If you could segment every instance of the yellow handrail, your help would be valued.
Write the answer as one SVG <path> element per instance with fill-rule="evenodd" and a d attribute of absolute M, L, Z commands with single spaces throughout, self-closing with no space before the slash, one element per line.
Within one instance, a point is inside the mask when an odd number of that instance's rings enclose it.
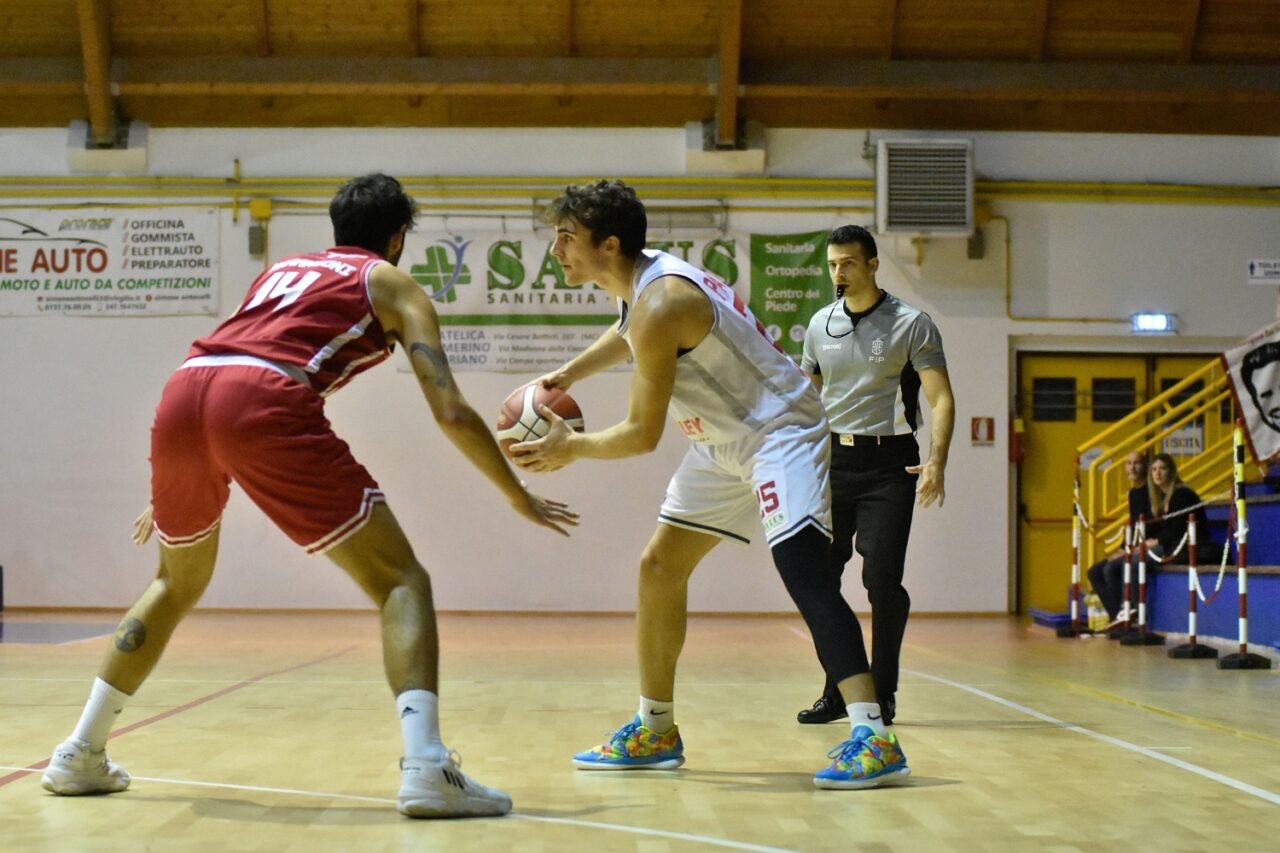
<path fill-rule="evenodd" d="M 1127 521 L 1127 488 L 1119 488 L 1123 466 L 1116 464 L 1132 451 L 1149 455 L 1189 424 L 1202 424 L 1201 447 L 1192 457 L 1179 465 L 1179 477 L 1207 500 L 1219 497 L 1213 491 L 1231 478 L 1233 448 L 1231 424 L 1215 425 L 1217 412 L 1230 398 L 1230 392 L 1220 359 L 1215 358 L 1076 448 L 1077 460 L 1092 452 L 1097 453 L 1084 468 L 1078 490 L 1079 511 L 1090 533 L 1082 543 L 1080 558 L 1083 565 L 1090 565 L 1101 557 L 1100 550 L 1117 535 Z M 1176 402 L 1175 398 L 1185 394 L 1198 383 L 1203 383 L 1202 389 Z M 1213 435 L 1221 429 L 1223 436 Z"/>

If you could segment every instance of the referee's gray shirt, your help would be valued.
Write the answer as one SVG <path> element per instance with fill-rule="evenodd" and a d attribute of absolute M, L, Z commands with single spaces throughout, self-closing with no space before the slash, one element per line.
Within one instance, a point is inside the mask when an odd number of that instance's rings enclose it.
<path fill-rule="evenodd" d="M 882 291 L 882 298 L 867 312 L 851 315 L 841 299 L 822 309 L 811 319 L 805 335 L 801 366 L 806 373 L 822 375 L 822 398 L 833 432 L 881 436 L 914 433 L 919 425 L 920 370 L 946 364 L 940 332 L 927 314 Z"/>

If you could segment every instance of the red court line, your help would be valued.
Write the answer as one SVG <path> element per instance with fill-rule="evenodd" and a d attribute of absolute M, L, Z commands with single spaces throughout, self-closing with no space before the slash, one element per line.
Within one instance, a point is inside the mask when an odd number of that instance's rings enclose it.
<path fill-rule="evenodd" d="M 339 657 L 352 650 L 355 646 L 350 646 L 337 652 L 292 666 L 258 675 L 150 717 L 112 731 L 108 736 L 109 740 L 171 717 L 271 677 L 301 669 Z M 50 761 L 46 758 L 23 769 L 0 777 L 0 787 L 28 775 L 32 771 L 44 769 Z"/>

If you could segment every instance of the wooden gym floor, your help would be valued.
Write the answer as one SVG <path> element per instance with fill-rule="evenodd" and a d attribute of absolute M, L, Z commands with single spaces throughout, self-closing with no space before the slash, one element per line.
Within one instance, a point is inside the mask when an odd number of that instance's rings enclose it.
<path fill-rule="evenodd" d="M 463 755 L 465 771 L 514 795 L 515 813 L 504 819 L 419 822 L 394 812 L 400 740 L 392 700 L 383 680 L 374 614 L 195 614 L 180 628 L 164 661 L 123 714 L 108 750 L 135 777 L 131 791 L 106 797 L 60 798 L 45 794 L 34 771 L 77 720 L 107 637 L 49 643 L 63 629 L 72 638 L 112 627 L 114 615 L 8 613 L 0 646 L 0 851 L 314 851 L 318 850 L 565 851 L 839 850 L 918 851 L 1274 851 L 1280 811 L 1280 671 L 1220 671 L 1212 662 L 1169 660 L 1163 649 L 1127 647 L 1101 639 L 1061 640 L 1012 618 L 912 618 L 904 651 L 897 730 L 914 773 L 903 786 L 864 791 L 819 791 L 809 781 L 829 750 L 847 735 L 846 723 L 800 727 L 793 715 L 816 698 L 821 680 L 803 624 L 792 617 L 693 617 L 676 692 L 687 761 L 681 770 L 643 773 L 575 772 L 567 759 L 631 717 L 637 694 L 629 616 L 442 615 L 442 724 L 445 741 Z"/>

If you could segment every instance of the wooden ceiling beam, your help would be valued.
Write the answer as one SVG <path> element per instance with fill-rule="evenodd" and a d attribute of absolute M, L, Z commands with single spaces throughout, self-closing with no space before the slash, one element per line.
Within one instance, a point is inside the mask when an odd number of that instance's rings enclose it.
<path fill-rule="evenodd" d="M 561 0 L 562 5 L 561 12 L 561 19 L 559 31 L 560 39 L 560 56 L 571 57 L 575 54 L 575 30 L 574 26 L 575 6 L 574 0 Z"/>
<path fill-rule="evenodd" d="M 266 59 L 163 58 L 114 60 L 111 89 L 116 96 L 182 96 L 465 95 L 492 96 L 530 94 L 561 96 L 598 95 L 613 97 L 716 97 L 711 71 L 704 59 L 524 59 L 496 61 L 471 59 L 396 58 L 360 60 L 275 57 Z M 968 63 L 908 61 L 774 62 L 745 60 L 741 63 L 740 98 L 764 99 L 925 100 L 938 101 L 1200 103 L 1276 104 L 1280 99 L 1280 66 L 1242 65 L 1135 65 L 1124 67 L 1087 63 Z M 0 95 L 33 97 L 83 94 L 86 75 L 79 61 L 65 59 L 0 59 Z"/>
<path fill-rule="evenodd" d="M 76 0 L 80 28 L 83 63 L 83 89 L 88 108 L 90 135 L 95 145 L 110 146 L 115 145 L 116 133 L 115 106 L 111 83 L 111 50 L 108 0 Z"/>
<path fill-rule="evenodd" d="M 717 148 L 732 148 L 736 146 L 737 136 L 739 84 L 742 36 L 742 0 L 720 0 L 720 24 L 715 122 L 715 143 Z"/>
<path fill-rule="evenodd" d="M 713 95 L 706 59 L 608 59 L 534 58 L 494 60 L 430 58 L 329 59 L 276 57 L 265 59 L 199 58 L 119 58 L 115 62 L 116 86 L 122 96 L 245 96 L 399 95 L 410 96 L 463 95 L 488 96 L 513 95 L 585 95 L 681 97 Z"/>
<path fill-rule="evenodd" d="M 406 23 L 408 51 L 409 55 L 415 57 L 422 55 L 421 22 L 422 17 L 421 0 L 406 0 Z"/>
<path fill-rule="evenodd" d="M 251 0 L 250 9 L 252 15 L 256 46 L 256 54 L 260 57 L 268 57 L 273 53 L 273 47 L 271 37 L 268 7 L 268 0 Z"/>
<path fill-rule="evenodd" d="M 84 96 L 85 92 L 83 64 L 80 60 L 62 59 L 0 58 L 0 96 L 19 97 L 31 97 Z"/>
<path fill-rule="evenodd" d="M 892 59 L 895 47 L 896 29 L 898 14 L 898 0 L 883 0 L 882 17 L 882 33 L 880 57 L 885 60 Z"/>
<path fill-rule="evenodd" d="M 743 63 L 743 97 L 943 100 L 948 101 L 1065 101 L 1179 103 L 1227 102 L 1234 103 L 1274 103 L 1280 99 L 1280 66 L 1246 65 L 1113 65 L 1098 63 L 1013 63 L 905 61 L 850 61 L 836 64 L 809 60 L 793 62 L 754 61 Z"/>
<path fill-rule="evenodd" d="M 1049 0 L 1031 0 L 1031 15 L 1029 33 L 1028 58 L 1034 62 L 1040 62 L 1044 59 L 1047 47 L 1049 14 Z"/>
<path fill-rule="evenodd" d="M 1185 8 L 1179 53 L 1177 60 L 1180 64 L 1188 64 L 1193 62 L 1202 6 L 1202 0 L 1184 0 Z"/>

